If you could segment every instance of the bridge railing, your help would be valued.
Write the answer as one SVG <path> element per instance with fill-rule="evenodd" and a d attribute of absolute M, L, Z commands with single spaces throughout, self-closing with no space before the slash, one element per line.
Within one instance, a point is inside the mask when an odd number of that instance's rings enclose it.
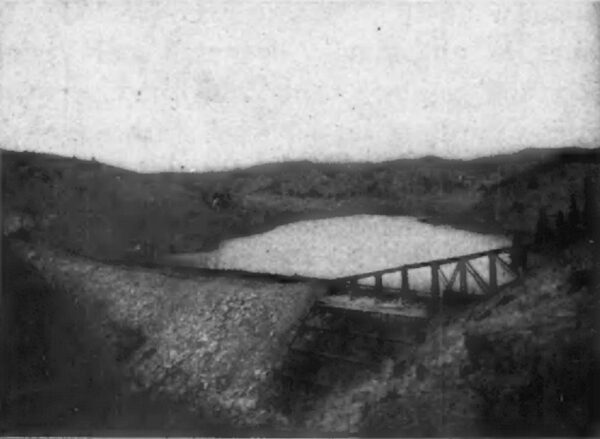
<path fill-rule="evenodd" d="M 521 271 L 526 270 L 527 258 L 527 246 L 516 247 L 512 246 L 493 249 L 459 256 L 429 261 L 407 264 L 400 266 L 337 278 L 332 282 L 339 287 L 349 289 L 351 295 L 359 289 L 373 290 L 377 293 L 390 292 L 399 292 L 403 295 L 412 295 L 416 293 L 410 288 L 409 271 L 429 267 L 431 278 L 431 292 L 432 299 L 439 297 L 442 292 L 454 291 L 454 285 L 458 278 L 459 286 L 458 290 L 463 294 L 467 294 L 468 284 L 468 277 L 472 278 L 484 294 L 493 294 L 506 285 L 500 285 L 498 275 L 499 267 L 516 278 L 520 277 Z M 383 275 L 401 273 L 401 287 L 397 288 L 383 287 Z M 488 257 L 488 281 L 485 280 L 486 275 L 482 273 L 472 264 L 472 260 Z M 442 266 L 455 263 L 456 267 L 448 277 L 441 268 Z M 367 287 L 359 283 L 364 280 L 374 278 L 374 287 Z M 500 255 L 508 254 L 512 261 L 508 264 Z M 444 287 L 440 289 L 440 280 L 444 281 Z"/>

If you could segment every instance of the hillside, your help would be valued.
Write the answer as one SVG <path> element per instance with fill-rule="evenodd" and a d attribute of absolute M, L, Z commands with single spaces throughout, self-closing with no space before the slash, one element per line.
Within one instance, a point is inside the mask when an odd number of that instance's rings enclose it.
<path fill-rule="evenodd" d="M 145 427 L 173 430 L 184 425 L 196 432 L 218 431 L 216 423 L 262 426 L 300 431 L 324 431 L 329 433 L 401 436 L 539 434 L 575 435 L 590 432 L 592 387 L 595 378 L 594 323 L 597 311 L 598 238 L 593 234 L 552 254 L 519 285 L 473 307 L 456 312 L 447 310 L 429 324 L 425 340 L 403 369 L 386 363 L 382 372 L 356 378 L 353 384 L 311 400 L 299 417 L 287 417 L 269 397 L 278 388 L 264 372 L 277 365 L 283 344 L 315 294 L 311 285 L 274 283 L 265 280 L 231 279 L 204 274 L 185 276 L 145 268 L 103 263 L 93 259 L 128 259 L 135 262 L 163 252 L 214 245 L 223 237 L 253 232 L 307 215 L 334 215 L 358 211 L 428 215 L 431 221 L 464 221 L 465 227 L 475 227 L 478 219 L 494 221 L 507 228 L 530 228 L 539 207 L 554 209 L 568 205 L 572 193 L 583 206 L 583 176 L 593 178 L 592 197 L 598 202 L 598 151 L 569 150 L 567 157 L 531 150 L 499 159 L 484 158 L 469 162 L 448 161 L 433 157 L 380 164 L 285 164 L 285 173 L 274 164 L 265 173 L 249 170 L 218 174 L 140 174 L 94 162 L 40 154 L 4 152 L 2 156 L 3 227 L 13 235 L 3 252 L 3 298 L 2 350 L 26 353 L 8 365 L 18 381 L 0 383 L 19 404 L 10 405 L 12 424 L 1 428 L 31 425 L 32 419 L 59 430 L 65 426 L 126 429 Z M 215 210 L 210 203 L 214 191 L 231 192 L 231 203 Z M 135 252 L 140 242 L 152 250 L 144 255 Z M 190 416 L 189 407 L 203 416 Z M 171 398 L 185 404 L 181 409 Z"/>
<path fill-rule="evenodd" d="M 251 425 L 275 436 L 307 434 L 379 436 L 548 435 L 568 436 L 592 433 L 593 385 L 597 376 L 595 322 L 598 310 L 598 246 L 582 242 L 554 255 L 529 273 L 523 283 L 468 308 L 445 310 L 426 327 L 425 340 L 403 366 L 388 358 L 379 372 L 359 372 L 351 384 L 314 396 L 301 404 L 302 412 L 283 413 L 278 396 L 286 392 L 268 371 L 277 366 L 296 325 L 319 292 L 311 285 L 197 275 L 165 274 L 161 271 L 104 264 L 11 239 L 4 250 L 2 303 L 4 348 L 20 356 L 6 356 L 14 379 L 2 383 L 11 404 L 0 404 L 7 415 L 0 424 L 0 431 L 73 433 L 89 435 L 91 430 L 106 434 L 108 428 L 130 432 L 214 434 L 224 425 L 239 425 L 233 435 L 246 435 Z"/>
<path fill-rule="evenodd" d="M 446 313 L 431 321 L 425 342 L 419 347 L 405 368 L 397 372 L 392 365 L 381 373 L 364 377 L 348 388 L 339 388 L 314 405 L 306 421 L 308 426 L 317 430 L 360 433 L 362 437 L 481 436 L 574 436 L 595 434 L 592 423 L 596 398 L 594 390 L 598 372 L 595 325 L 598 309 L 598 246 L 579 244 L 559 254 L 554 255 L 548 263 L 530 272 L 522 285 L 511 288 L 473 307 Z"/>
<path fill-rule="evenodd" d="M 166 176 L 139 174 L 99 163 L 39 154 L 5 152 L 2 156 L 2 189 L 4 214 L 10 212 L 25 213 L 33 218 L 40 232 L 37 237 L 74 252 L 107 259 L 125 257 L 139 244 L 150 243 L 159 251 L 167 251 L 169 246 L 182 236 L 198 245 L 202 245 L 201 239 L 206 237 L 205 229 L 214 229 L 227 222 L 227 217 L 211 210 L 202 197 L 202 191 L 192 185 L 185 185 Z"/>
<path fill-rule="evenodd" d="M 573 191 L 581 199 L 583 174 L 598 174 L 598 151 L 572 148 L 557 151 L 531 149 L 512 154 L 479 158 L 472 160 L 452 160 L 429 156 L 418 159 L 402 159 L 379 163 L 315 163 L 307 161 L 267 164 L 224 172 L 198 173 L 138 173 L 95 162 L 44 154 L 6 151 L 2 152 L 2 201 L 5 220 L 32 223 L 32 237 L 75 253 L 105 260 L 148 260 L 165 253 L 213 249 L 222 239 L 259 232 L 298 219 L 362 213 L 397 214 L 425 217 L 431 222 L 444 223 L 471 230 L 493 232 L 521 228 L 531 231 L 540 205 L 564 206 Z M 230 194 L 230 201 L 213 207 L 214 193 Z"/>
<path fill-rule="evenodd" d="M 539 214 L 540 209 L 544 209 L 551 219 L 552 227 L 556 222 L 556 216 L 560 210 L 566 215 L 570 209 L 571 195 L 574 195 L 578 208 L 582 209 L 585 204 L 591 201 L 585 199 L 584 180 L 586 176 L 591 179 L 590 196 L 597 202 L 600 198 L 600 150 L 584 151 L 564 150 L 557 154 L 528 168 L 519 171 L 486 189 L 485 194 L 481 201 L 476 204 L 475 209 L 486 214 L 487 218 L 502 219 L 512 228 L 533 231 Z"/>

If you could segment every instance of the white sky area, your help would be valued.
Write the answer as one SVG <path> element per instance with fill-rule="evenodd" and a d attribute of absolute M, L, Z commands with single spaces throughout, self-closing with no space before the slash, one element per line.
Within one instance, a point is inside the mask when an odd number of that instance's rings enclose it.
<path fill-rule="evenodd" d="M 600 144 L 600 81 L 599 6 L 589 2 L 518 2 L 298 1 L 171 1 L 0 0 L 0 145 L 7 149 L 44 151 L 95 159 L 133 169 L 149 171 L 171 169 L 202 170 L 219 169 L 283 160 L 307 159 L 325 161 L 365 160 L 376 161 L 430 154 L 455 157 L 471 157 L 521 149 L 525 147 L 596 146 Z"/>

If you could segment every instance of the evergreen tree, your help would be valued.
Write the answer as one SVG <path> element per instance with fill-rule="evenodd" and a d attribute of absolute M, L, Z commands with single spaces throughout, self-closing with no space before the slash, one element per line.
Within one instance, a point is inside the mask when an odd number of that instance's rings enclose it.
<path fill-rule="evenodd" d="M 576 199 L 575 194 L 571 194 L 570 204 L 569 211 L 568 220 L 569 224 L 570 238 L 575 238 L 577 233 L 578 227 L 580 223 L 580 213 L 578 208 Z"/>
<path fill-rule="evenodd" d="M 562 210 L 558 212 L 556 220 L 556 229 L 558 241 L 560 246 L 562 247 L 566 245 L 568 241 L 568 236 L 567 223 L 563 212 Z"/>
<path fill-rule="evenodd" d="M 547 244 L 551 237 L 551 233 L 548 216 L 547 215 L 545 209 L 541 207 L 538 214 L 538 220 L 536 225 L 535 238 L 535 244 Z"/>
<path fill-rule="evenodd" d="M 448 193 L 452 192 L 452 179 L 448 172 L 449 171 L 444 171 L 441 176 L 441 180 L 442 190 L 444 193 Z"/>
<path fill-rule="evenodd" d="M 537 178 L 535 175 L 531 175 L 528 181 L 527 188 L 530 189 L 538 189 L 539 187 L 539 183 Z"/>
<path fill-rule="evenodd" d="M 597 224 L 598 219 L 597 194 L 594 190 L 594 183 L 591 176 L 587 175 L 584 180 L 584 197 L 583 220 L 586 230 L 587 236 L 593 236 L 594 227 L 598 227 Z"/>

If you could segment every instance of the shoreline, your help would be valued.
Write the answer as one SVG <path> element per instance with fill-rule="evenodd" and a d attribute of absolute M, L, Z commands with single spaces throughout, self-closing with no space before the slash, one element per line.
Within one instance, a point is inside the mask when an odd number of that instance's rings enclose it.
<path fill-rule="evenodd" d="M 425 208 L 420 212 L 407 212 L 407 209 L 397 206 L 393 206 L 383 201 L 368 202 L 351 203 L 331 208 L 307 209 L 302 211 L 266 212 L 264 221 L 258 225 L 243 224 L 239 227 L 218 237 L 195 251 L 200 252 L 210 252 L 218 249 L 220 244 L 228 240 L 251 236 L 268 232 L 282 226 L 297 222 L 327 219 L 361 215 L 377 215 L 395 217 L 412 217 L 422 222 L 437 226 L 446 226 L 469 232 L 487 235 L 498 235 L 507 236 L 507 231 L 494 221 L 487 221 L 483 218 L 476 220 L 470 212 L 442 213 L 427 213 Z"/>

